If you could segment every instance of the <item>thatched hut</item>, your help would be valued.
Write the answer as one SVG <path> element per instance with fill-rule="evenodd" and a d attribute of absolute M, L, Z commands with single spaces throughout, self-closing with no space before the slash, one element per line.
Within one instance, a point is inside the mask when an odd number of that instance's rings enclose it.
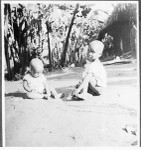
<path fill-rule="evenodd" d="M 99 35 L 99 40 L 101 40 L 104 38 L 105 34 L 107 34 L 113 37 L 113 45 L 112 49 L 116 58 L 116 56 L 121 56 L 121 55 L 125 56 L 125 54 L 129 54 L 129 52 L 132 56 L 136 56 L 137 42 L 136 29 L 137 31 L 137 3 L 121 3 L 116 5 L 114 10 L 112 14 L 110 16 L 105 24 L 104 28 L 102 30 Z"/>

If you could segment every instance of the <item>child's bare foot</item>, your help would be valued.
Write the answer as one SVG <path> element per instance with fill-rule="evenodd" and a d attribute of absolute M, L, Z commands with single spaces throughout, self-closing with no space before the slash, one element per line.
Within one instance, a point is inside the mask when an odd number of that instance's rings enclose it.
<path fill-rule="evenodd" d="M 88 95 L 87 93 L 80 93 L 82 94 L 78 94 L 77 97 L 81 99 L 86 99 Z"/>
<path fill-rule="evenodd" d="M 64 93 L 60 93 L 54 96 L 55 99 L 63 98 L 64 97 Z"/>
<path fill-rule="evenodd" d="M 73 96 L 74 95 L 70 94 L 66 97 L 66 100 L 71 100 Z"/>
<path fill-rule="evenodd" d="M 48 100 L 49 98 L 50 97 L 46 94 L 44 94 L 43 99 Z"/>

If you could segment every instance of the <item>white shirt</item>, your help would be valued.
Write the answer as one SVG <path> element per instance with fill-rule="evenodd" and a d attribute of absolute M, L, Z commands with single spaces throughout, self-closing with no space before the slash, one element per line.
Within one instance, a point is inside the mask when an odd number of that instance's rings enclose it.
<path fill-rule="evenodd" d="M 96 81 L 98 86 L 105 87 L 106 87 L 106 81 L 107 77 L 106 72 L 102 64 L 99 60 L 95 60 L 94 62 L 86 64 L 86 67 L 84 71 L 82 77 L 83 75 L 83 79 L 88 73 L 92 73 L 92 74 Z"/>
<path fill-rule="evenodd" d="M 24 81 L 25 79 L 28 83 L 28 85 L 31 89 L 37 91 L 35 92 L 43 93 L 44 89 L 45 89 L 45 85 L 47 81 L 44 75 L 43 74 L 39 74 L 39 77 L 34 78 L 36 77 L 34 77 L 30 74 L 26 74 L 23 79 Z"/>

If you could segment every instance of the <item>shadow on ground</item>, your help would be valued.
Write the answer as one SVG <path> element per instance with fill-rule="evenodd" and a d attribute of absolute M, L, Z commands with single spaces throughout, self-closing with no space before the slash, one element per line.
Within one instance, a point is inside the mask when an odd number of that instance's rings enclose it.
<path fill-rule="evenodd" d="M 4 95 L 6 96 L 4 97 L 17 97 L 25 99 L 28 99 L 27 95 L 25 94 L 27 93 L 9 93 Z"/>
<path fill-rule="evenodd" d="M 56 88 L 57 92 L 59 93 L 63 93 L 63 95 L 64 95 L 62 99 L 64 101 L 68 101 L 66 99 L 73 91 L 74 87 L 71 86 L 69 87 Z M 7 97 L 14 98 L 15 97 L 16 98 L 29 99 L 26 94 L 27 93 L 17 92 L 16 93 L 15 92 L 11 93 L 5 94 L 5 97 L 9 98 Z M 73 101 L 72 99 L 71 101 Z"/>

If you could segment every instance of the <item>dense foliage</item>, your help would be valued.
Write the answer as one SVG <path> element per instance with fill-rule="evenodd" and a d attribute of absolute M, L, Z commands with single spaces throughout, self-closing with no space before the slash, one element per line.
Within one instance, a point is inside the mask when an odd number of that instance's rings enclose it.
<path fill-rule="evenodd" d="M 91 41 L 98 38 L 99 32 L 103 28 L 105 21 L 109 16 L 111 12 L 109 14 L 108 9 L 104 10 L 100 9 L 93 4 L 84 5 L 76 4 L 43 4 L 39 3 L 31 4 L 20 4 L 4 4 L 4 34 L 5 54 L 5 58 L 7 74 L 7 79 L 12 80 L 19 75 L 23 75 L 28 65 L 30 60 L 35 57 L 39 57 L 43 61 L 45 66 L 51 71 L 52 69 L 57 68 L 68 66 L 75 63 L 75 66 L 83 66 L 85 62 L 86 53 L 87 49 L 87 44 Z M 105 35 L 104 42 L 107 47 L 112 45 L 112 37 L 108 35 Z M 110 6 L 115 7 L 114 4 Z"/>

